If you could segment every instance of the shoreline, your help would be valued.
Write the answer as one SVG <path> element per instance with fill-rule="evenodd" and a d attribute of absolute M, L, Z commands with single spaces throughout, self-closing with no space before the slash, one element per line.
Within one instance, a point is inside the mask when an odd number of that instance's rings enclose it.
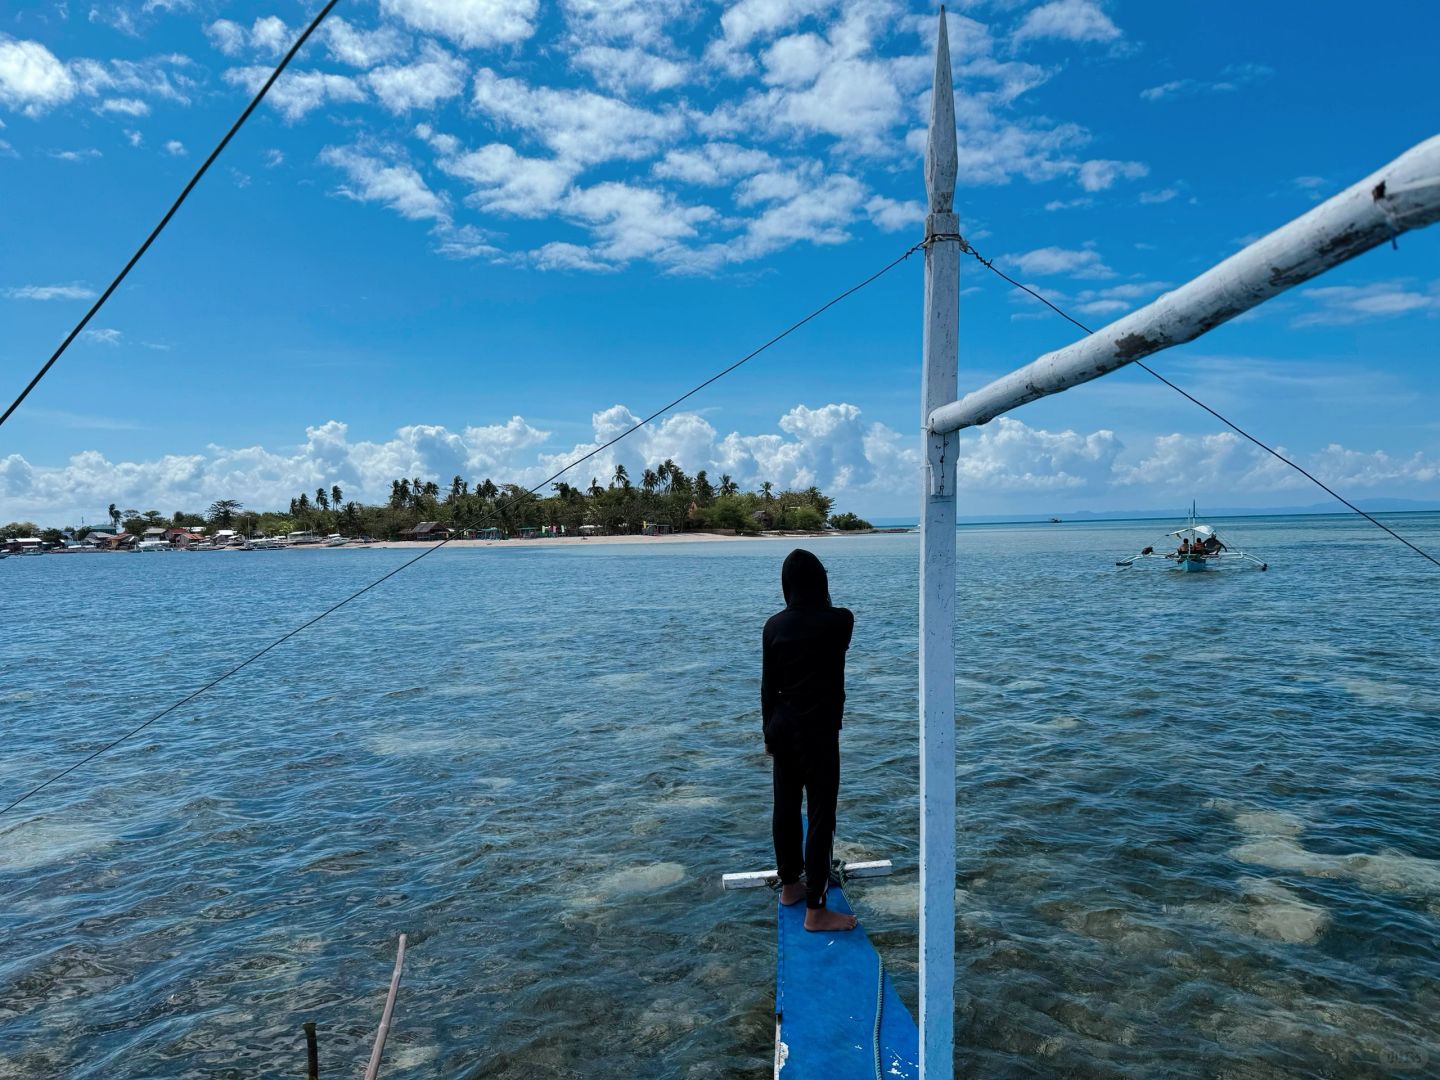
<path fill-rule="evenodd" d="M 905 533 L 915 531 L 910 529 L 882 529 L 869 530 L 809 532 L 766 532 L 756 535 L 743 535 L 698 531 L 689 533 L 658 536 L 634 535 L 538 537 L 497 540 L 459 539 L 443 542 L 446 549 L 465 549 L 531 547 L 568 547 L 582 545 L 656 545 L 690 543 L 747 542 L 782 539 L 809 540 Z M 442 546 L 442 541 L 427 542 L 388 540 L 366 544 L 348 543 L 329 550 L 358 549 L 406 550 L 431 549 Z M 325 550 L 324 545 L 300 545 L 304 548 L 314 547 Z"/>

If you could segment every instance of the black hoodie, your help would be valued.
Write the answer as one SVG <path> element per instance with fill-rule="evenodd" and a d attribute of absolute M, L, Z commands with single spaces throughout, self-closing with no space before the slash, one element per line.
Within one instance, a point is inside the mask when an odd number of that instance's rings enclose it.
<path fill-rule="evenodd" d="M 831 606 L 826 571 L 817 556 L 798 548 L 784 560 L 781 579 L 787 607 L 770 618 L 764 628 L 761 694 L 762 718 L 766 744 L 775 752 L 797 752 L 820 741 L 832 739 L 840 729 L 844 702 L 844 658 L 853 634 L 854 616 L 850 610 Z"/>

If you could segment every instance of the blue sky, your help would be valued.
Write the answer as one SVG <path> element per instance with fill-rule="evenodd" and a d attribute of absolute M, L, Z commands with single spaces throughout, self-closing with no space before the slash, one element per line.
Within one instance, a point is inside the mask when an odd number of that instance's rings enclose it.
<path fill-rule="evenodd" d="M 99 520 L 107 504 L 168 512 L 229 496 L 263 509 L 323 484 L 374 499 L 400 474 L 537 481 L 572 452 L 669 399 L 902 252 L 921 235 L 921 172 L 936 8 L 907 0 L 760 0 L 682 5 L 660 0 L 345 0 L 86 335 L 0 433 L 0 519 Z M 1436 133 L 1432 61 L 1440 8 L 1409 6 L 1404 31 L 1337 1 L 1287 5 L 995 1 L 953 6 L 962 228 L 980 250 L 1096 326 L 1145 303 Z M 15 393 L 146 233 L 313 9 L 303 4 L 124 0 L 10 5 L 0 15 L 0 375 Z M 1156 362 L 1169 375 L 1358 498 L 1440 499 L 1440 434 L 1434 354 L 1440 339 L 1440 235 L 1431 230 L 1364 257 Z M 921 260 L 915 258 L 583 473 L 578 481 L 666 458 L 752 484 L 820 484 L 860 513 L 903 516 L 916 504 Z M 1028 407 L 966 438 L 961 513 L 989 514 L 1155 507 L 1313 504 L 1320 494 L 1261 462 L 1204 414 L 1135 370 Z M 973 265 L 962 270 L 961 386 L 972 387 L 1073 339 L 1073 329 Z"/>

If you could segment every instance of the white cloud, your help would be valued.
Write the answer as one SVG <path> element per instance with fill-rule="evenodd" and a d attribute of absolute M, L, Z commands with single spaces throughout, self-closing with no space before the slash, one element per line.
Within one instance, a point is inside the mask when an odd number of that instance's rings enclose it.
<path fill-rule="evenodd" d="M 587 247 L 569 242 L 549 242 L 532 253 L 532 261 L 541 270 L 569 270 L 595 272 L 609 272 L 619 269 L 618 265 L 602 260 Z"/>
<path fill-rule="evenodd" d="M 82 162 L 92 160 L 104 156 L 97 148 L 85 148 L 78 150 L 67 150 L 51 151 L 49 155 L 55 159 L 70 162 Z"/>
<path fill-rule="evenodd" d="M 149 114 L 150 106 L 145 101 L 134 98 L 114 98 L 102 101 L 98 107 L 98 111 L 105 113 L 117 113 L 130 116 L 144 116 Z"/>
<path fill-rule="evenodd" d="M 466 200 L 467 204 L 489 212 L 502 213 L 524 218 L 536 218 L 555 212 L 569 188 L 575 172 L 574 168 L 554 160 L 522 157 L 509 145 L 491 144 L 472 151 L 461 152 L 441 136 L 440 147 L 444 148 L 436 162 L 442 170 L 472 184 L 475 190 Z"/>
<path fill-rule="evenodd" d="M 78 86 L 67 67 L 41 43 L 28 40 L 16 40 L 0 33 L 0 104 L 17 109 L 31 116 L 36 116 L 73 98 L 78 93 Z"/>
<path fill-rule="evenodd" d="M 444 36 L 466 48 L 482 48 L 527 40 L 534 32 L 539 0 L 381 0 L 381 10 L 414 29 Z"/>
<path fill-rule="evenodd" d="M 588 73 L 602 87 L 613 92 L 639 91 L 654 92 L 670 89 L 681 85 L 691 74 L 686 64 L 633 47 L 623 49 L 605 45 L 588 45 L 578 50 L 572 58 L 573 67 Z"/>
<path fill-rule="evenodd" d="M 143 143 L 143 135 L 140 131 L 131 129 L 124 129 L 123 133 L 132 148 L 139 148 Z"/>
<path fill-rule="evenodd" d="M 1080 249 L 1068 249 L 1050 246 L 1017 255 L 1005 257 L 1002 261 L 1028 275 L 1068 274 L 1077 277 L 1100 278 L 1114 276 L 1114 272 L 1104 263 L 1099 253 L 1090 248 Z"/>
<path fill-rule="evenodd" d="M 1168 187 L 1162 189 L 1140 193 L 1138 200 L 1141 204 L 1151 205 L 1169 202 L 1179 195 L 1178 189 L 1174 187 Z"/>
<path fill-rule="evenodd" d="M 218 19 L 205 28 L 205 32 L 214 47 L 226 56 L 233 57 L 241 56 L 248 46 L 249 36 L 245 28 L 231 20 Z"/>
<path fill-rule="evenodd" d="M 1079 42 L 1111 42 L 1120 38 L 1123 34 L 1093 0 L 1054 0 L 1030 10 L 1013 36 L 1017 43 L 1030 40 L 1051 39 Z"/>
<path fill-rule="evenodd" d="M 435 424 L 407 424 L 382 441 L 352 440 L 346 424 L 334 420 L 307 429 L 304 443 L 284 449 L 208 447 L 203 453 L 173 454 L 137 461 L 112 461 L 94 450 L 77 453 L 61 466 L 33 464 L 17 453 L 0 460 L 0 491 L 10 516 L 55 524 L 98 515 L 109 502 L 142 508 L 202 508 L 218 498 L 236 498 L 252 509 L 283 508 L 296 493 L 339 483 L 350 498 L 373 503 L 386 499 L 392 479 L 417 475 L 445 482 L 453 475 L 532 485 L 632 427 L 639 417 L 621 404 L 593 413 L 590 440 L 558 448 L 546 433 L 517 415 L 502 423 L 474 424 L 457 431 Z M 1017 510 L 1094 506 L 1102 497 L 1150 507 L 1181 501 L 1175 477 L 1184 477 L 1183 498 L 1274 504 L 1312 490 L 1298 474 L 1230 432 L 1164 434 L 1131 449 L 1111 431 L 1050 431 L 1005 416 L 962 437 L 957 463 L 959 485 L 974 505 Z M 580 465 L 565 480 L 583 487 L 593 475 L 605 483 L 621 462 L 633 477 L 669 457 L 691 474 L 705 468 L 714 482 L 727 472 L 742 488 L 754 490 L 767 480 L 781 488 L 816 485 L 839 499 L 842 510 L 908 512 L 921 471 L 916 437 L 866 420 L 858 406 L 844 402 L 790 408 L 771 431 L 722 433 L 708 417 L 684 411 L 654 423 Z M 1440 461 L 1422 452 L 1400 454 L 1328 445 L 1297 460 L 1338 490 L 1415 498 L 1440 497 Z M 74 428 L 126 427 L 124 419 L 51 417 Z"/>
<path fill-rule="evenodd" d="M 1296 318 L 1292 324 L 1298 327 L 1320 325 L 1344 325 L 1410 314 L 1440 315 L 1440 281 L 1432 282 L 1428 289 L 1422 290 L 1409 281 L 1398 280 L 1359 286 L 1330 286 L 1305 289 L 1300 294 L 1300 299 L 1314 305 L 1314 309 Z"/>
<path fill-rule="evenodd" d="M 93 299 L 98 295 L 95 290 L 78 282 L 68 284 L 46 285 L 32 285 L 4 288 L 0 294 L 10 299 L 43 301 L 56 300 L 76 300 Z"/>
<path fill-rule="evenodd" d="M 873 224 L 884 231 L 895 232 L 902 231 L 922 223 L 925 218 L 925 206 L 917 201 L 898 201 L 885 196 L 877 195 L 866 201 L 865 209 Z"/>
<path fill-rule="evenodd" d="M 584 166 L 615 159 L 632 160 L 652 156 L 660 147 L 679 136 L 685 125 L 678 112 L 653 112 L 586 90 L 533 87 L 519 79 L 502 78 L 487 67 L 476 72 L 473 101 L 480 112 L 499 124 L 518 129 L 544 144 L 560 157 Z"/>
<path fill-rule="evenodd" d="M 665 262 L 683 262 L 686 242 L 698 236 L 698 226 L 715 218 L 715 211 L 708 207 L 684 205 L 664 191 L 617 182 L 605 182 L 588 188 L 574 190 L 566 201 L 565 212 L 589 225 L 597 240 L 596 255 L 609 262 L 625 262 L 642 258 Z"/>
<path fill-rule="evenodd" d="M 1112 431 L 1100 430 L 1086 435 L 1071 431 L 1055 432 L 1034 428 L 1006 416 L 981 428 L 976 436 L 963 440 L 957 459 L 957 489 L 984 492 L 1046 492 L 1069 489 L 1099 489 L 1110 479 L 1124 445 Z"/>
<path fill-rule="evenodd" d="M 667 21 L 688 18 L 686 7 L 671 0 L 562 0 L 561 6 L 564 12 L 570 39 L 583 46 L 596 43 L 627 44 L 653 50 L 666 51 L 673 47 L 666 30 Z"/>
<path fill-rule="evenodd" d="M 378 202 L 410 220 L 429 220 L 447 223 L 451 220 L 447 198 L 431 190 L 413 166 L 406 162 L 353 147 L 330 146 L 321 151 L 320 160 L 344 171 L 350 182 L 337 188 L 338 194 L 362 202 Z"/>
<path fill-rule="evenodd" d="M 361 30 L 341 17 L 331 14 L 323 25 L 323 35 L 328 51 L 336 60 L 361 69 L 368 69 L 385 61 L 397 58 L 409 49 L 409 37 L 394 27 L 384 26 L 371 30 Z"/>
<path fill-rule="evenodd" d="M 167 154 L 174 156 L 185 156 L 187 151 L 184 145 L 181 141 L 172 139 L 166 142 L 164 148 Z"/>
<path fill-rule="evenodd" d="M 1078 170 L 1078 182 L 1086 192 L 1096 192 L 1108 189 L 1118 180 L 1144 178 L 1149 172 L 1149 167 L 1140 162 L 1096 159 L 1083 162 Z"/>
<path fill-rule="evenodd" d="M 775 166 L 777 161 L 767 152 L 726 142 L 708 142 L 695 147 L 668 151 L 662 160 L 653 167 L 652 172 L 657 178 L 677 180 L 684 183 L 706 186 L 719 186 Z"/>
<path fill-rule="evenodd" d="M 299 71 L 290 68 L 272 86 L 266 97 L 268 103 L 290 121 L 297 121 L 310 112 L 326 104 L 353 103 L 366 100 L 366 92 L 357 80 L 347 76 L 315 71 Z M 224 74 L 225 81 L 253 93 L 259 90 L 274 69 L 262 66 L 250 66 L 227 70 Z"/>
<path fill-rule="evenodd" d="M 80 340 L 93 344 L 98 344 L 110 346 L 119 345 L 124 336 L 120 330 L 113 328 L 90 328 L 83 331 L 80 335 Z"/>
<path fill-rule="evenodd" d="M 464 61 L 427 41 L 418 59 L 408 64 L 379 67 L 369 72 L 364 79 L 381 104 L 392 112 L 401 113 L 415 108 L 430 109 L 441 101 L 459 96 L 464 88 L 468 68 Z"/>

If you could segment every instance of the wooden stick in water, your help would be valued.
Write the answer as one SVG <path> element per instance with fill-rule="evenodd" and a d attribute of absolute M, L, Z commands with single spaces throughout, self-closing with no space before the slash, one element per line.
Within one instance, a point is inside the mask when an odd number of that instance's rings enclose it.
<path fill-rule="evenodd" d="M 403 965 L 407 939 L 406 933 L 399 936 L 397 956 L 386 1002 L 369 1063 L 364 1076 L 364 1080 L 376 1080 L 389 1028 Z"/>
<path fill-rule="evenodd" d="M 306 1039 L 307 1059 L 307 1080 L 318 1080 L 318 1048 L 315 1022 L 307 1022 L 303 1025 Z"/>

